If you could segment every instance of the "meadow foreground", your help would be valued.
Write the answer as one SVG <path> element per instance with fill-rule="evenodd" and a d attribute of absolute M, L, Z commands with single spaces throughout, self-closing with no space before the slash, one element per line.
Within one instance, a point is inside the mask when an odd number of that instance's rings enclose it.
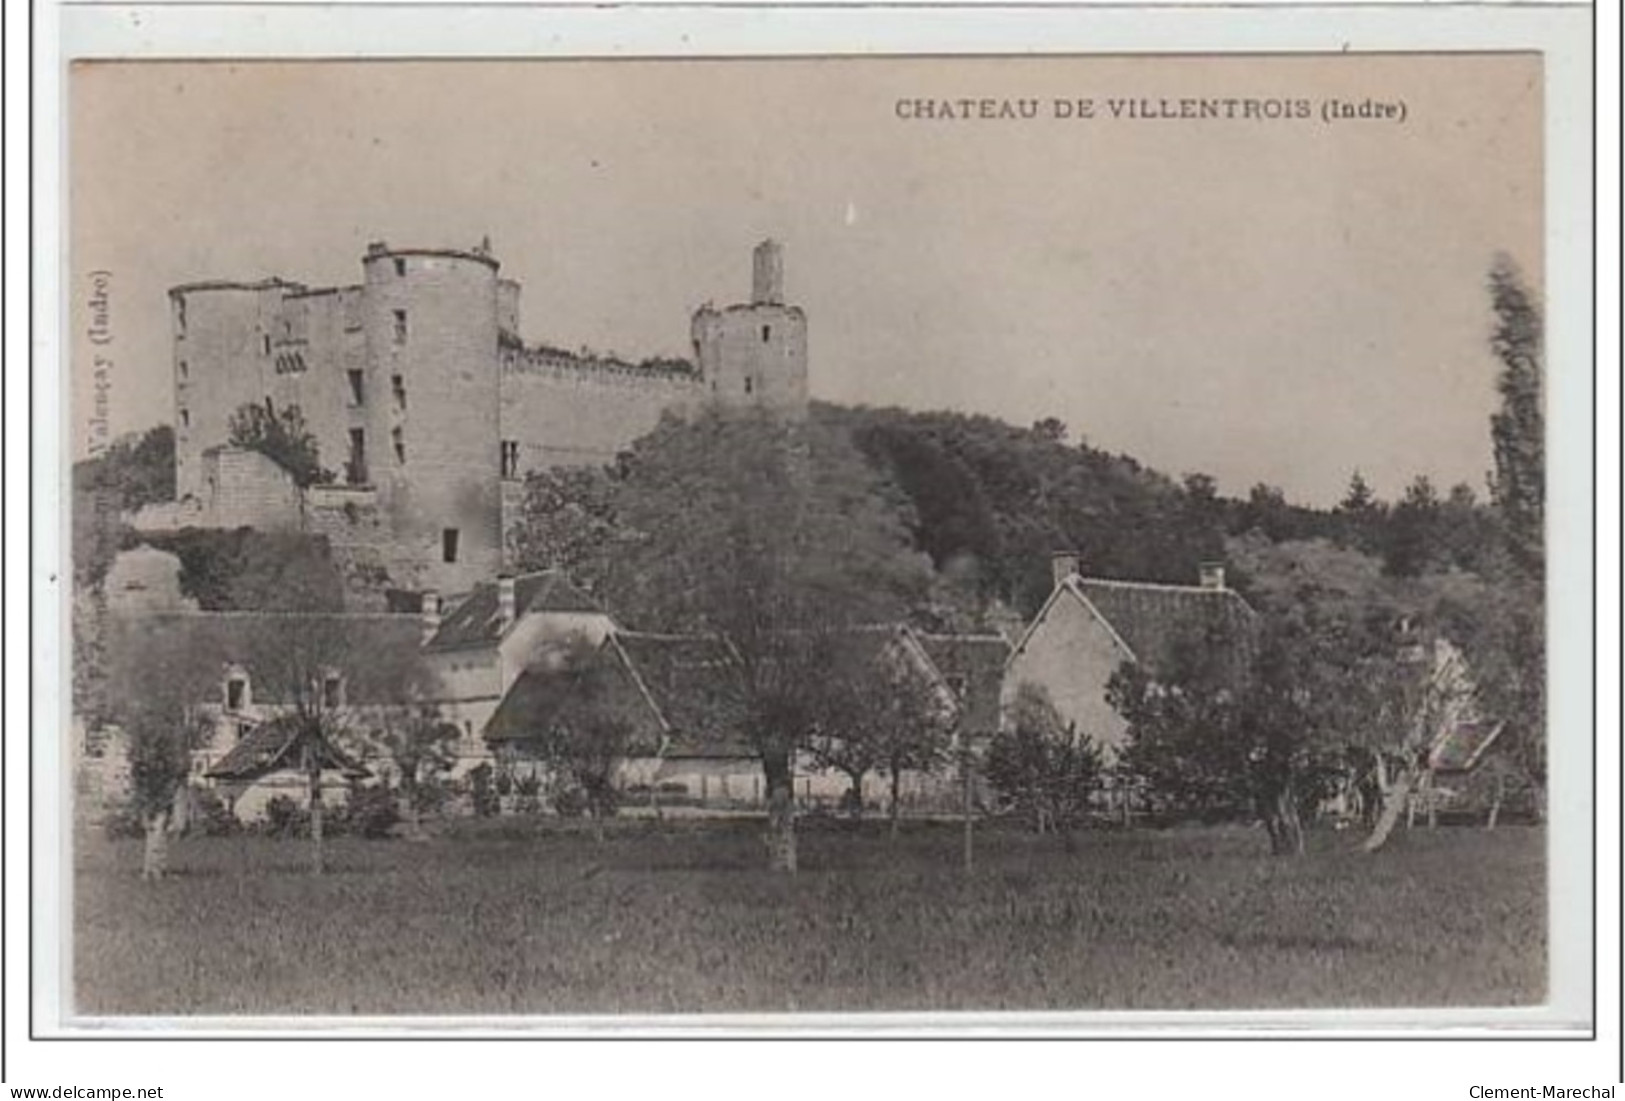
<path fill-rule="evenodd" d="M 913 824 L 893 843 L 880 824 L 809 823 L 802 833 L 802 872 L 790 878 L 765 871 L 758 822 L 618 823 L 602 843 L 553 823 L 501 820 L 454 823 L 430 842 L 333 840 L 328 875 L 308 875 L 308 844 L 253 836 L 185 839 L 172 845 L 172 878 L 153 885 L 139 881 L 139 844 L 81 835 L 75 864 L 74 1005 L 79 1015 L 535 1014 L 1144 1009 L 1515 1005 L 1541 1002 L 1546 990 L 1545 831 L 1535 828 L 1409 830 L 1396 835 L 1387 852 L 1361 855 L 1348 834 L 1317 834 L 1306 857 L 1271 860 L 1257 830 L 1223 829 L 1078 833 L 1072 843 L 989 828 L 979 833 L 974 871 L 962 872 L 955 828 Z"/>

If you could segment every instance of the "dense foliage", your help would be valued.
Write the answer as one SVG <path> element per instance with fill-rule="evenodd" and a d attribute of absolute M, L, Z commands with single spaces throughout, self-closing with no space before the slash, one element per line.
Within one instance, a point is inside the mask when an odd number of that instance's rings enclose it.
<path fill-rule="evenodd" d="M 1020 685 L 1014 702 L 1011 726 L 991 739 L 983 766 L 987 780 L 1008 807 L 1030 824 L 1036 833 L 1069 829 L 1082 822 L 1101 783 L 1102 756 L 1087 734 L 1070 729 L 1062 723 L 1046 693 L 1035 685 Z"/>
<path fill-rule="evenodd" d="M 237 408 L 228 421 L 228 442 L 233 446 L 259 452 L 282 467 L 300 488 L 332 482 L 335 475 L 321 465 L 316 439 L 307 426 L 299 405 L 288 405 L 276 411 L 268 398 L 265 404 L 249 403 Z M 365 470 L 350 470 L 348 480 L 357 483 L 366 481 Z"/>

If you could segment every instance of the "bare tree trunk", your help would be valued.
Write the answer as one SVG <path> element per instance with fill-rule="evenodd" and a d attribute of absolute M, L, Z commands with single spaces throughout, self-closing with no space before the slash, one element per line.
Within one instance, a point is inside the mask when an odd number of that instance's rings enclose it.
<path fill-rule="evenodd" d="M 1265 826 L 1270 838 L 1272 855 L 1281 856 L 1303 854 L 1305 848 L 1304 835 L 1296 798 L 1295 785 L 1289 780 L 1267 798 L 1264 809 Z"/>
<path fill-rule="evenodd" d="M 889 835 L 893 840 L 899 836 L 900 828 L 900 802 L 901 770 L 894 761 L 890 769 Z"/>
<path fill-rule="evenodd" d="M 307 772 L 308 780 L 310 827 L 313 848 L 312 861 L 312 873 L 321 876 L 325 871 L 324 832 L 324 809 L 321 790 L 319 767 L 313 767 Z"/>
<path fill-rule="evenodd" d="M 793 777 L 788 756 L 784 754 L 764 753 L 762 760 L 767 792 L 768 830 L 765 839 L 768 848 L 770 869 L 793 874 L 797 869 Z"/>
<path fill-rule="evenodd" d="M 973 845 L 974 831 L 971 756 L 968 750 L 962 749 L 960 755 L 961 807 L 963 820 L 963 870 L 968 873 L 973 869 Z"/>
<path fill-rule="evenodd" d="M 848 812 L 855 819 L 861 819 L 863 815 L 863 795 L 862 786 L 863 772 L 848 772 L 851 783 L 848 798 L 849 805 Z"/>
<path fill-rule="evenodd" d="M 1496 827 L 1505 792 L 1505 776 L 1497 775 L 1494 798 L 1487 818 L 1486 829 L 1493 831 Z"/>
<path fill-rule="evenodd" d="M 141 878 L 144 880 L 155 880 L 163 878 L 167 872 L 168 833 L 170 812 L 166 809 L 148 813 L 145 817 L 145 837 Z"/>
<path fill-rule="evenodd" d="M 1383 789 L 1381 809 L 1371 833 L 1362 846 L 1367 853 L 1376 851 L 1384 845 L 1398 822 L 1401 812 L 1409 806 L 1413 780 L 1411 767 L 1407 766 Z"/>

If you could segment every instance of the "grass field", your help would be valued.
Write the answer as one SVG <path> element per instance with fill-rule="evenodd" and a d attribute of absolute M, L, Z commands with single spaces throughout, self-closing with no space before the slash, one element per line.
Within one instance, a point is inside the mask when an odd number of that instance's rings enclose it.
<path fill-rule="evenodd" d="M 460 823 L 430 842 L 335 840 L 328 876 L 306 875 L 307 844 L 254 837 L 180 840 L 171 847 L 172 878 L 155 886 L 138 880 L 139 843 L 83 838 L 75 870 L 75 1006 L 81 1014 L 398 1014 L 1190 1008 L 1529 1004 L 1543 1000 L 1546 980 L 1545 833 L 1537 829 L 1403 831 L 1376 857 L 1351 852 L 1349 834 L 1318 834 L 1307 857 L 1272 861 L 1257 831 L 1229 829 L 1083 833 L 1074 843 L 989 830 L 980 836 L 975 871 L 961 872 L 954 829 L 919 825 L 891 844 L 877 827 L 811 826 L 802 834 L 802 872 L 791 879 L 767 873 L 755 823 L 621 824 L 605 841 L 517 820 Z"/>

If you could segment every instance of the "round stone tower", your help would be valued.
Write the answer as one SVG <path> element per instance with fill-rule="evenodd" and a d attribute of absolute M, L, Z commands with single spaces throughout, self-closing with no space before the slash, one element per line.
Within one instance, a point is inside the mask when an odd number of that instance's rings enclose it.
<path fill-rule="evenodd" d="M 450 594 L 468 592 L 476 582 L 496 575 L 501 565 L 499 304 L 498 263 L 485 250 L 393 249 L 375 242 L 364 259 L 363 324 L 365 331 L 365 428 L 351 430 L 350 460 L 363 462 L 397 542 L 395 558 L 416 564 L 420 576 L 396 582 Z"/>
<path fill-rule="evenodd" d="M 690 325 L 696 358 L 704 377 L 706 393 L 714 400 L 737 405 L 763 405 L 792 418 L 804 416 L 807 404 L 808 363 L 806 318 L 800 307 L 784 305 L 782 246 L 768 239 L 757 246 L 753 254 L 751 302 L 717 310 L 707 306 L 696 312 Z"/>

